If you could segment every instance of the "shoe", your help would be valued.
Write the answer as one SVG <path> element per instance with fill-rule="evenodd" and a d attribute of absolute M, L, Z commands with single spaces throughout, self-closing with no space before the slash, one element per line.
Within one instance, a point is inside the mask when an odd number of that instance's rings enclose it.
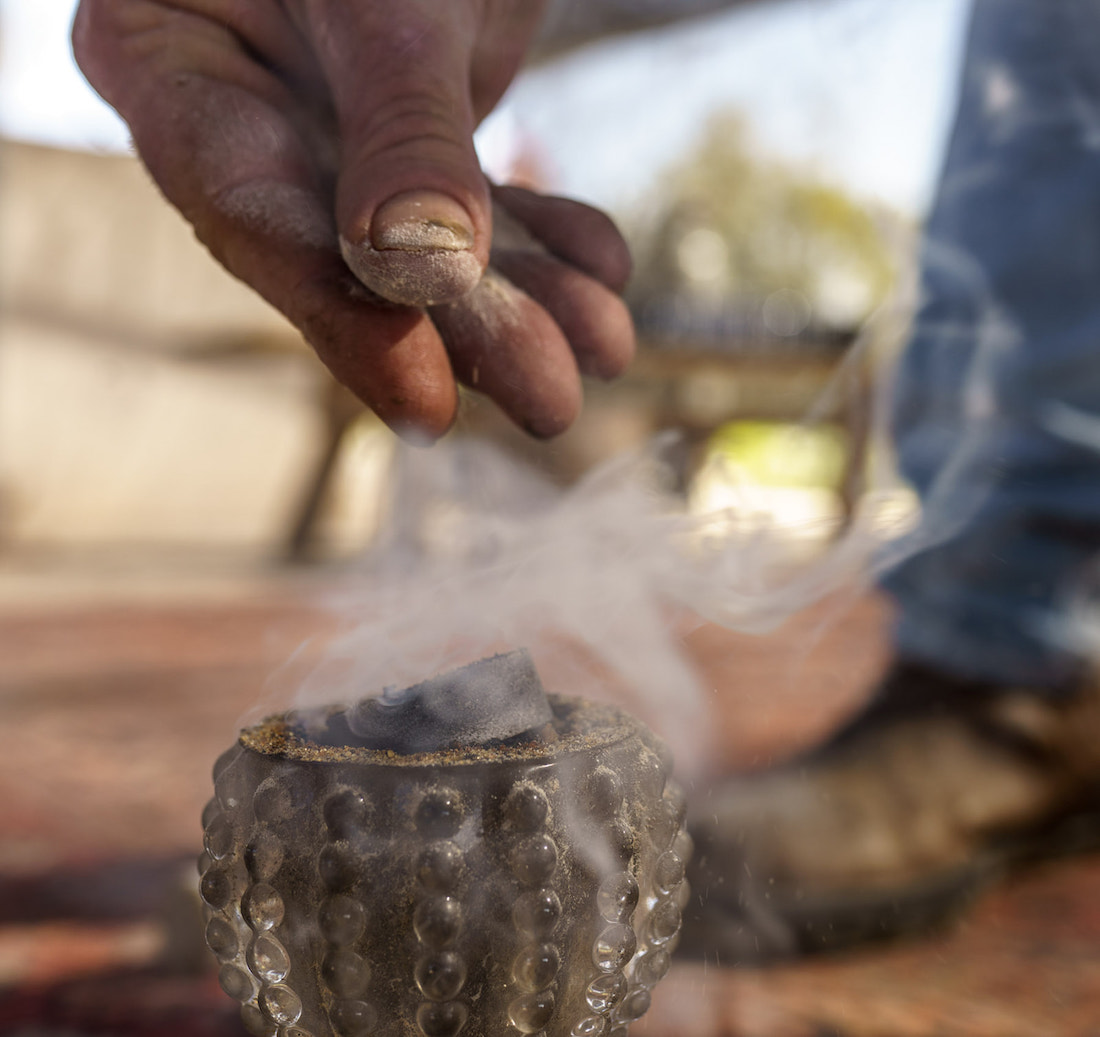
<path fill-rule="evenodd" d="M 847 948 L 863 942 L 925 932 L 957 916 L 988 883 L 1023 863 L 1100 846 L 1100 687 L 1090 681 L 1062 696 L 965 680 L 914 663 L 897 662 L 867 707 L 822 746 L 775 768 L 721 782 L 697 804 L 691 824 L 696 850 L 689 873 L 693 894 L 686 911 L 681 953 L 726 964 L 751 963 Z"/>

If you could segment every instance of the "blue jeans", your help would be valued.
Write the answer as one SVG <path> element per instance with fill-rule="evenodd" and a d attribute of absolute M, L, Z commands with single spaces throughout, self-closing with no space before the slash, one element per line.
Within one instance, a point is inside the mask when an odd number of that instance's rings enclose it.
<path fill-rule="evenodd" d="M 1059 690 L 1080 672 L 1082 651 L 1073 625 L 1074 604 L 1086 591 L 1100 547 L 1100 3 L 1095 0 L 974 0 L 957 114 L 922 256 L 922 303 L 897 378 L 893 431 L 901 469 L 922 496 L 923 514 L 918 549 L 882 580 L 900 607 L 896 641 L 899 654 L 969 677 Z"/>

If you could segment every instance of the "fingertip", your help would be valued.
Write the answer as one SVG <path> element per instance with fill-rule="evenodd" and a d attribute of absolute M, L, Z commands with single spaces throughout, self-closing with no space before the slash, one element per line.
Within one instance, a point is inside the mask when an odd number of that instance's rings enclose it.
<path fill-rule="evenodd" d="M 436 340 L 429 356 L 408 355 L 411 350 L 398 350 L 404 354 L 394 363 L 370 367 L 365 362 L 356 374 L 361 394 L 381 420 L 402 439 L 414 445 L 427 446 L 446 435 L 457 417 L 458 399 L 454 377 L 441 344 Z M 368 355 L 364 349 L 364 362 Z"/>
<path fill-rule="evenodd" d="M 524 430 L 534 438 L 544 441 L 554 439 L 568 430 L 576 420 L 582 408 L 582 400 L 579 392 L 574 401 L 559 401 L 557 408 L 552 411 L 541 410 L 537 415 L 528 417 L 523 423 Z"/>
<path fill-rule="evenodd" d="M 391 352 L 396 354 L 381 361 L 372 355 L 369 345 L 362 349 L 360 362 L 344 369 L 344 384 L 366 402 L 382 421 L 402 439 L 415 445 L 427 446 L 446 435 L 457 417 L 458 399 L 454 377 L 441 344 L 437 339 L 426 348 L 409 348 L 405 342 Z"/>
<path fill-rule="evenodd" d="M 616 297 L 613 303 L 609 303 L 603 317 L 603 334 L 600 347 L 585 354 L 585 358 L 581 365 L 584 373 L 606 381 L 611 381 L 621 376 L 628 370 L 636 355 L 636 335 L 630 311 L 622 300 Z"/>
<path fill-rule="evenodd" d="M 599 281 L 550 256 L 526 251 L 501 251 L 495 255 L 494 264 L 506 277 L 539 303 L 560 327 L 574 354 L 582 374 L 610 381 L 623 374 L 634 358 L 636 343 L 632 317 L 624 301 Z"/>
<path fill-rule="evenodd" d="M 430 404 L 426 407 L 422 400 L 410 409 L 406 400 L 396 399 L 393 409 L 379 408 L 375 410 L 378 416 L 397 436 L 410 445 L 425 448 L 429 447 L 449 433 L 455 422 L 458 412 L 456 397 L 436 406 Z"/>
<path fill-rule="evenodd" d="M 555 256 L 585 272 L 615 292 L 620 293 L 625 289 L 632 271 L 632 260 L 628 246 L 611 217 L 595 208 L 571 199 L 541 195 L 522 187 L 493 185 L 492 190 L 493 199 L 530 231 Z"/>
<path fill-rule="evenodd" d="M 552 380 L 548 379 L 541 384 L 537 394 L 531 393 L 516 410 L 517 418 L 526 432 L 536 439 L 549 440 L 561 435 L 571 427 L 578 417 L 583 407 L 583 389 L 577 370 L 573 368 L 561 370 L 558 378 Z"/>
<path fill-rule="evenodd" d="M 614 234 L 610 237 L 598 270 L 594 276 L 616 293 L 622 294 L 629 283 L 633 270 L 633 259 L 627 244 L 609 218 L 605 218 Z"/>
<path fill-rule="evenodd" d="M 483 265 L 474 252 L 469 250 L 423 249 L 375 249 L 367 238 L 354 244 L 341 234 L 339 241 L 342 258 L 354 275 L 368 288 L 382 298 L 400 305 L 422 308 L 452 302 L 468 294 L 475 288 L 483 272 Z"/>
<path fill-rule="evenodd" d="M 297 285 L 289 312 L 300 330 L 334 376 L 369 407 L 391 430 L 410 442 L 431 443 L 448 432 L 457 415 L 458 397 L 454 374 L 441 340 L 425 313 L 414 309 L 382 306 L 368 302 L 347 273 L 335 276 L 326 271 Z"/>
<path fill-rule="evenodd" d="M 576 359 L 556 323 L 541 306 L 498 274 L 490 271 L 470 298 L 432 310 L 432 318 L 439 329 L 459 380 L 492 399 L 515 423 L 537 439 L 550 439 L 562 433 L 572 424 L 581 410 L 583 394 Z"/>
<path fill-rule="evenodd" d="M 622 294 L 629 283 L 633 268 L 633 261 L 628 245 L 610 216 L 593 208 L 582 206 L 583 214 L 578 221 L 581 226 L 574 238 L 565 243 L 559 243 L 559 249 L 550 249 L 581 268 L 616 294 Z M 599 242 L 599 247 L 592 250 L 587 261 L 578 262 L 576 257 L 580 242 Z"/>

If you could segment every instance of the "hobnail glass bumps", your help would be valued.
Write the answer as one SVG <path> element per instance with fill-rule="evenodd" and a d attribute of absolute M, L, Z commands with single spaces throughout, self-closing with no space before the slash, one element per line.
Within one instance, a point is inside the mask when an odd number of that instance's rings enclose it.
<path fill-rule="evenodd" d="M 667 971 L 687 893 L 683 872 L 691 841 L 682 827 L 684 807 L 664 745 L 633 718 L 608 706 L 550 697 L 551 723 L 540 736 L 414 752 L 365 747 L 349 734 L 348 713 L 335 709 L 309 715 L 289 714 L 247 730 L 214 766 L 215 796 L 205 809 L 200 891 L 205 906 L 207 942 L 219 960 L 221 987 L 240 1003 L 244 1026 L 258 1037 L 447 1037 L 539 1034 L 548 1037 L 620 1037 L 649 1007 L 651 990 Z"/>

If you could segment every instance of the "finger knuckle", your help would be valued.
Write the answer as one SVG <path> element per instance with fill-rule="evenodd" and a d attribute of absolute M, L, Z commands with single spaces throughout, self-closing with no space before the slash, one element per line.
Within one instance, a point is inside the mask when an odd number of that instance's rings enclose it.
<path fill-rule="evenodd" d="M 411 150 L 449 156 L 465 155 L 469 149 L 468 136 L 456 128 L 456 107 L 447 98 L 426 90 L 409 89 L 391 96 L 363 115 L 357 134 L 364 158 L 383 152 L 388 153 Z"/>

